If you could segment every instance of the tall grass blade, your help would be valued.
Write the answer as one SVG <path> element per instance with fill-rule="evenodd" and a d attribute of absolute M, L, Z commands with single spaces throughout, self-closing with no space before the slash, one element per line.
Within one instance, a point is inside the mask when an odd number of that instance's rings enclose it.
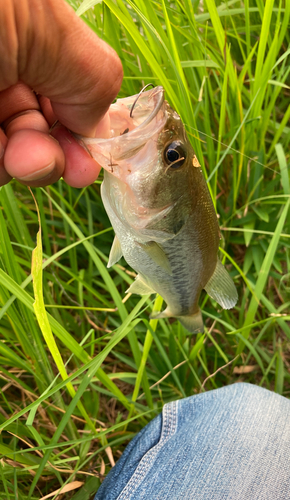
<path fill-rule="evenodd" d="M 289 198 L 283 209 L 279 220 L 277 224 L 276 229 L 269 246 L 263 262 L 257 282 L 255 288 L 255 296 L 252 297 L 248 310 L 244 323 L 244 326 L 249 326 L 249 327 L 243 334 L 243 336 L 246 340 L 249 337 L 251 329 L 251 324 L 253 323 L 259 304 L 260 299 L 269 274 L 270 268 L 272 264 L 275 254 L 280 238 L 283 227 L 286 219 L 289 208 L 290 202 Z M 243 350 L 244 342 L 240 339 L 237 351 L 237 355 Z"/>

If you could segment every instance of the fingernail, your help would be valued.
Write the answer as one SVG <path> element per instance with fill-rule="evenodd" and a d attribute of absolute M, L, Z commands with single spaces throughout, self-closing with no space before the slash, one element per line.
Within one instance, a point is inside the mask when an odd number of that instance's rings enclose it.
<path fill-rule="evenodd" d="M 17 177 L 18 180 L 29 181 L 37 181 L 42 179 L 46 177 L 54 170 L 55 166 L 55 161 L 53 161 L 47 166 L 39 170 L 22 177 Z"/>

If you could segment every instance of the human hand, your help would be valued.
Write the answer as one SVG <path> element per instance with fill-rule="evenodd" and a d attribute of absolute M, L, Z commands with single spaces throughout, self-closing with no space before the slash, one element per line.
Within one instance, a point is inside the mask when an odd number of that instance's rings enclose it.
<path fill-rule="evenodd" d="M 85 187 L 97 178 L 100 167 L 75 140 L 67 129 L 80 134 L 93 137 L 106 137 L 109 130 L 109 120 L 106 111 L 120 89 L 122 78 L 122 65 L 116 53 L 104 42 L 97 37 L 63 0 L 0 0 L 0 186 L 6 184 L 13 176 L 23 184 L 33 186 L 44 186 L 55 182 L 62 176 L 67 183 L 74 187 Z M 50 128 L 58 119 L 59 121 L 50 133 Z"/>

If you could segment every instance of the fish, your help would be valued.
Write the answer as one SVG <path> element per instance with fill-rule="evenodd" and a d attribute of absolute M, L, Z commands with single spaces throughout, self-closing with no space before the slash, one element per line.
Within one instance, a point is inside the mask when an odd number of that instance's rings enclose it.
<path fill-rule="evenodd" d="M 114 266 L 123 255 L 128 264 L 139 274 L 126 292 L 143 295 L 154 293 L 160 294 L 167 303 L 166 309 L 152 316 L 157 319 L 175 317 L 191 333 L 203 332 L 204 328 L 199 302 L 202 289 L 224 309 L 233 308 L 238 300 L 238 294 L 232 279 L 218 257 L 220 233 L 216 212 L 200 164 L 187 136 L 181 118 L 165 99 L 163 87 L 158 86 L 137 95 L 119 99 L 109 108 L 110 124 L 110 138 L 82 138 L 83 144 L 93 157 L 104 169 L 104 179 L 101 186 L 101 195 L 103 203 L 115 233 L 115 237 L 109 256 L 108 267 Z"/>

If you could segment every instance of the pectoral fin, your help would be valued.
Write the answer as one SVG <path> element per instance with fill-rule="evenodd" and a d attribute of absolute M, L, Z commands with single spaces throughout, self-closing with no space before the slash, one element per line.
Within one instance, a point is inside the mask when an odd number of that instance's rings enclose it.
<path fill-rule="evenodd" d="M 126 293 L 132 293 L 142 295 L 147 295 L 152 293 L 156 293 L 156 291 L 152 289 L 148 284 L 143 281 L 139 274 L 138 274 L 135 280 L 130 286 Z"/>
<path fill-rule="evenodd" d="M 165 253 L 161 246 L 159 246 L 156 242 L 152 241 L 151 241 L 147 243 L 137 243 L 137 245 L 141 247 L 154 262 L 163 269 L 170 275 L 172 275 L 172 272 L 170 264 L 168 258 Z"/>
<path fill-rule="evenodd" d="M 236 288 L 230 276 L 220 261 L 218 260 L 215 270 L 213 274 L 208 282 L 204 288 L 210 297 L 217 301 L 224 309 L 230 309 L 234 307 L 238 299 L 238 296 Z"/>
<path fill-rule="evenodd" d="M 115 237 L 110 251 L 109 260 L 107 266 L 109 268 L 111 267 L 119 261 L 122 256 L 122 251 L 120 243 L 116 235 Z"/>

